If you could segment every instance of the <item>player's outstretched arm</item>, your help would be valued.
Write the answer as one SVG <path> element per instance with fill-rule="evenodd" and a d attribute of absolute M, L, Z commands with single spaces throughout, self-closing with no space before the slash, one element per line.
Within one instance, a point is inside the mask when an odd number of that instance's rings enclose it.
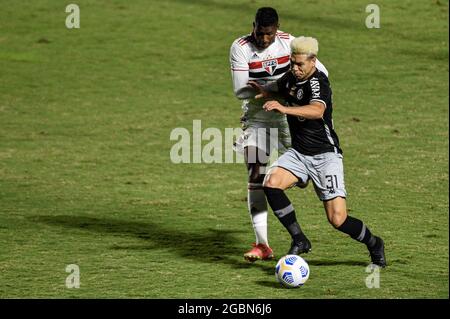
<path fill-rule="evenodd" d="M 313 120 L 322 118 L 325 110 L 325 106 L 322 102 L 314 101 L 307 105 L 301 106 L 293 106 L 287 107 L 282 105 L 276 101 L 267 101 L 262 107 L 267 111 L 276 111 L 280 112 L 284 114 L 295 116 L 299 116 L 304 118 Z"/>

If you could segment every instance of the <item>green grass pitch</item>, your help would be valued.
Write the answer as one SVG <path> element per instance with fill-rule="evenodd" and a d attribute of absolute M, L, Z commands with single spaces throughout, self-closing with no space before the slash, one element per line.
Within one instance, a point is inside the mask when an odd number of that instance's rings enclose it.
<path fill-rule="evenodd" d="M 367 1 L 258 1 L 181 0 L 163 1 L 75 0 L 80 9 L 80 29 L 66 29 L 66 2 L 40 0 L 32 1 L 11 1 L 0 9 L 0 298 L 259 298 L 307 299 L 314 298 L 448 298 L 448 192 L 448 0 L 376 1 L 380 9 L 380 28 L 369 29 L 365 26 Z M 335 103 L 334 123 L 344 151 L 349 213 L 365 221 L 372 231 L 385 239 L 388 268 L 380 272 L 380 288 L 366 288 L 368 255 L 364 247 L 331 228 L 312 188 L 289 190 L 300 221 L 313 244 L 313 252 L 306 257 L 312 271 L 308 282 L 301 289 L 282 289 L 274 280 L 275 261 L 247 264 L 241 256 L 255 238 L 246 208 L 246 172 L 244 164 L 172 164 L 170 132 L 177 127 L 192 131 L 193 120 L 202 120 L 202 128 L 239 128 L 240 102 L 233 96 L 228 59 L 230 45 L 236 37 L 250 32 L 257 7 L 273 5 L 279 12 L 282 31 L 316 37 L 320 44 L 319 59 L 329 68 Z M 269 240 L 278 258 L 289 248 L 289 236 L 271 212 L 269 216 Z M 66 266 L 74 263 L 80 267 L 80 288 L 66 288 Z"/>

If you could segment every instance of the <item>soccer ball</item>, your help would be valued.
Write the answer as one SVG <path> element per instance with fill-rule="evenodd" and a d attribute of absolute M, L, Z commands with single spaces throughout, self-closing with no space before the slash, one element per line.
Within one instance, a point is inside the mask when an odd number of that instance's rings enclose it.
<path fill-rule="evenodd" d="M 301 286 L 308 280 L 310 272 L 308 263 L 301 257 L 296 255 L 287 255 L 279 259 L 275 269 L 275 274 L 277 281 L 287 288 L 296 288 Z"/>

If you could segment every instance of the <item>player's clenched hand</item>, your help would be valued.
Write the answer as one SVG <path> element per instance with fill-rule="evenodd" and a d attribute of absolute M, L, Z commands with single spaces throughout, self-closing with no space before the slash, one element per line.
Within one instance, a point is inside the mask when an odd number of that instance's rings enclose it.
<path fill-rule="evenodd" d="M 265 88 L 255 81 L 248 81 L 250 82 L 246 83 L 258 92 L 256 96 L 255 95 L 255 99 L 267 98 L 271 96 L 271 94 L 267 91 L 264 89 Z"/>
<path fill-rule="evenodd" d="M 266 111 L 277 111 L 281 113 L 284 113 L 286 107 L 280 104 L 279 102 L 273 100 L 267 102 L 263 105 L 263 109 Z"/>

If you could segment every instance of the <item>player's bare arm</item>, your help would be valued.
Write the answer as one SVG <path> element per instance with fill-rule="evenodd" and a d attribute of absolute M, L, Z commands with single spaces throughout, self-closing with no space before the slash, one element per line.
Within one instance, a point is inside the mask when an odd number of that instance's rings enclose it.
<path fill-rule="evenodd" d="M 273 100 L 265 103 L 263 107 L 266 111 L 276 111 L 280 112 L 284 114 L 295 116 L 300 116 L 306 119 L 312 119 L 310 120 L 318 119 L 322 118 L 325 111 L 325 105 L 320 102 L 314 101 L 307 105 L 301 106 L 292 106 L 288 107 L 284 106 L 278 102 Z"/>

